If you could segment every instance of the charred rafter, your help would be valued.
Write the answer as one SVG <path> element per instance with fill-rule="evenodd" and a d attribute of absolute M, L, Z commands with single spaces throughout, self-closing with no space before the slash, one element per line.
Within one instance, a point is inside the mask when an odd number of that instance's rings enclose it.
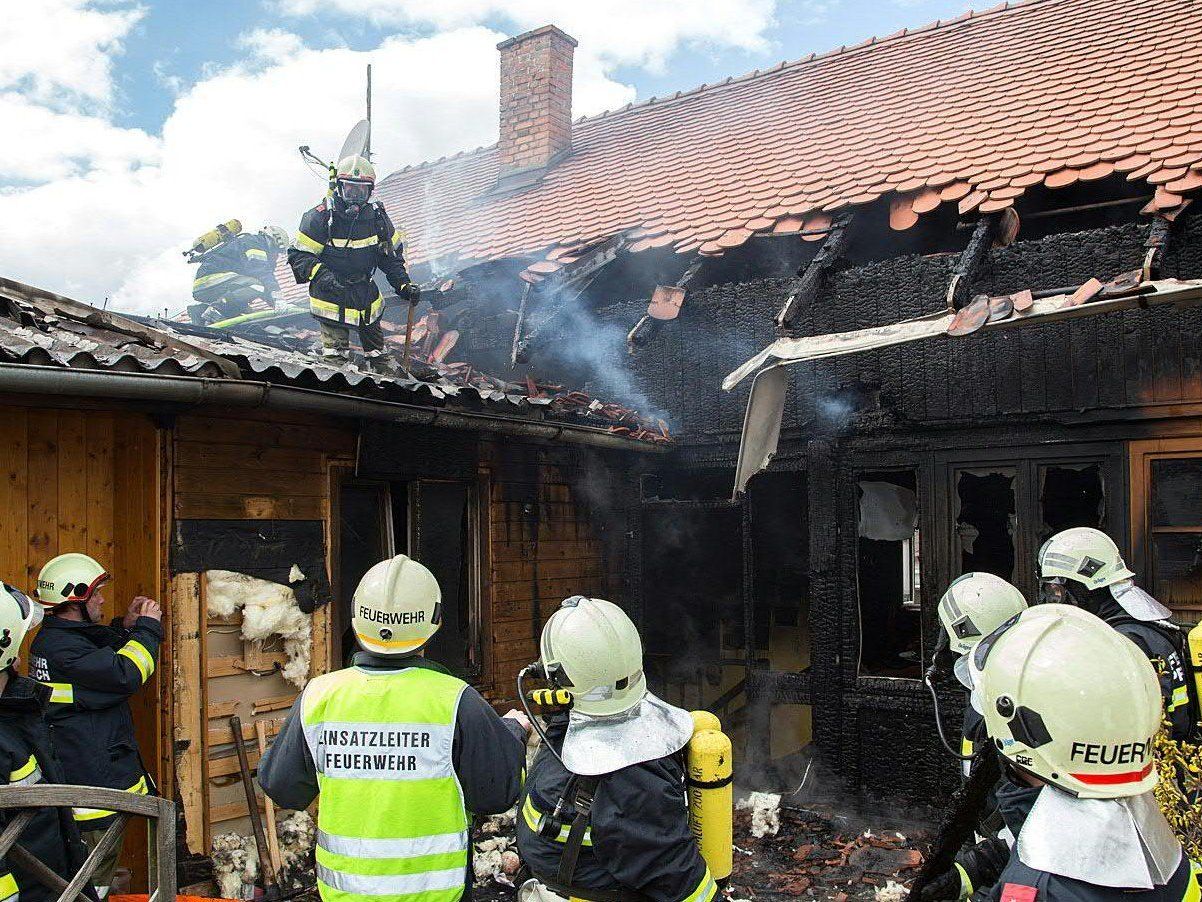
<path fill-rule="evenodd" d="M 1143 263 L 1142 276 L 1145 281 L 1159 278 L 1163 261 L 1171 242 L 1173 235 L 1173 222 L 1161 216 L 1155 216 L 1152 221 L 1148 236 L 1144 244 L 1146 250 Z"/>
<path fill-rule="evenodd" d="M 626 234 L 619 234 L 588 251 L 573 263 L 566 266 L 553 277 L 543 282 L 542 293 L 561 296 L 559 303 L 544 316 L 539 323 L 524 334 L 528 303 L 532 292 L 529 283 L 524 290 L 515 330 L 511 354 L 511 367 L 529 360 L 530 351 L 551 324 L 570 308 L 590 286 L 604 268 L 614 261 L 628 243 Z"/>
<path fill-rule="evenodd" d="M 634 354 L 636 349 L 644 347 L 652 341 L 662 328 L 667 320 L 653 316 L 648 312 L 636 324 L 627 335 L 627 346 L 630 354 Z M 674 283 L 674 287 L 682 289 L 686 288 L 699 271 L 704 261 L 702 257 L 698 255 L 693 258 L 683 273 Z"/>
<path fill-rule="evenodd" d="M 775 321 L 778 331 L 786 335 L 794 331 L 796 318 L 799 312 L 810 305 L 822 289 L 827 274 L 844 253 L 848 242 L 849 229 L 855 214 L 845 213 L 836 217 L 827 232 L 826 238 L 822 246 L 791 286 L 790 292 Z"/>
<path fill-rule="evenodd" d="M 999 230 L 1001 219 L 1000 214 L 987 214 L 978 220 L 966 248 L 961 254 L 953 270 L 947 293 L 947 309 L 958 311 L 967 305 L 971 298 L 971 285 L 984 262 Z"/>

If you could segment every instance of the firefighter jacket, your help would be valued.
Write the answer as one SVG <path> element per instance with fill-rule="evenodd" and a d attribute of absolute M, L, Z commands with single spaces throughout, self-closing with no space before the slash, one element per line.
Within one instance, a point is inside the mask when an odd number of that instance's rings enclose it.
<path fill-rule="evenodd" d="M 997 881 L 991 886 L 981 888 L 972 895 L 973 902 L 1202 902 L 1202 892 L 1198 880 L 1198 867 L 1184 854 L 1177 870 L 1167 884 L 1150 890 L 1132 890 L 1096 885 L 1080 880 L 1033 869 L 1021 863 L 1016 842 L 1011 850 L 1010 858 Z M 1014 836 L 1018 836 L 1042 788 L 1030 786 L 1013 779 L 1007 774 L 998 784 L 997 795 L 1002 815 Z"/>
<path fill-rule="evenodd" d="M 154 671 L 163 634 L 159 621 L 140 616 L 131 630 L 125 631 L 118 620 L 111 625 L 74 621 L 47 614 L 30 648 L 30 675 L 48 685 L 52 692 L 47 717 L 52 740 L 69 783 L 118 789 L 144 795 L 150 790 L 137 745 L 128 699 L 148 681 Z M 100 830 L 110 825 L 113 813 L 103 809 L 76 808 L 73 815 L 82 830 Z"/>
<path fill-rule="evenodd" d="M 679 754 L 626 767 L 600 777 L 594 791 L 589 823 L 570 886 L 558 883 L 560 863 L 576 811 L 569 802 L 559 819 L 550 818 L 561 798 L 568 794 L 571 775 L 548 749 L 542 747 L 530 769 L 518 821 L 518 840 L 521 856 L 541 882 L 562 895 L 600 902 L 646 899 L 667 902 L 709 902 L 718 895 L 718 887 L 703 859 L 689 827 L 683 763 Z M 561 750 L 569 719 L 566 713 L 552 716 L 547 729 L 550 744 Z"/>
<path fill-rule="evenodd" d="M 1133 641 L 1153 663 L 1157 670 L 1166 712 L 1171 726 L 1171 738 L 1177 741 L 1192 740 L 1195 731 L 1190 703 L 1190 688 L 1182 644 L 1182 633 L 1173 624 L 1161 621 L 1139 621 L 1128 618 L 1109 620 L 1115 629 Z"/>
<path fill-rule="evenodd" d="M 50 697 L 50 689 L 32 680 L 12 674 L 0 700 L 0 783 L 11 785 L 32 785 L 40 783 L 66 783 L 62 769 L 54 753 L 43 716 Z M 66 880 L 70 880 L 85 860 L 86 852 L 68 808 L 43 808 L 37 812 L 18 840 L 23 848 Z M 0 857 L 0 902 L 16 901 L 18 893 L 20 902 L 52 902 L 59 894 L 46 888 L 31 875 Z M 11 811 L 0 810 L 0 829 L 7 824 Z"/>
<path fill-rule="evenodd" d="M 275 266 L 279 253 L 274 244 L 267 236 L 257 233 L 242 233 L 226 241 L 209 251 L 202 257 L 194 279 L 193 292 L 218 285 L 237 275 L 246 276 L 260 281 L 268 292 L 273 292 L 278 289 L 275 273 Z"/>
<path fill-rule="evenodd" d="M 1033 869 L 1022 863 L 1019 858 L 1016 844 L 1001 875 L 993 886 L 975 893 L 972 897 L 973 902 L 1199 902 L 1202 898 L 1198 866 L 1184 854 L 1175 873 L 1165 885 L 1146 890 L 1135 890 L 1097 885 L 1080 880 Z"/>
<path fill-rule="evenodd" d="M 457 902 L 471 886 L 470 823 L 473 814 L 501 813 L 517 802 L 525 755 L 525 731 L 517 723 L 499 718 L 477 691 L 435 663 L 414 655 L 392 660 L 363 652 L 356 655 L 352 667 L 320 676 L 308 683 L 257 771 L 263 791 L 281 807 L 300 811 L 320 795 L 316 857 L 318 888 L 324 902 L 351 902 L 384 896 L 414 902 Z"/>
<path fill-rule="evenodd" d="M 293 247 L 288 252 L 288 262 L 298 283 L 309 283 L 310 312 L 319 319 L 350 326 L 371 325 L 383 314 L 383 298 L 372 277 L 376 269 L 381 271 L 394 291 L 398 292 L 409 283 L 400 237 L 383 206 L 377 202 L 365 205 L 355 217 L 342 211 L 338 202 L 327 200 L 303 215 Z"/>

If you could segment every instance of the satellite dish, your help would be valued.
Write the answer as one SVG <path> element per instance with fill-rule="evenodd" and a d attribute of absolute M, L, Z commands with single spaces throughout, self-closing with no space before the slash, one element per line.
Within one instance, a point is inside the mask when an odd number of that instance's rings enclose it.
<path fill-rule="evenodd" d="M 350 156 L 365 156 L 370 137 L 370 124 L 368 120 L 364 119 L 356 123 L 349 133 L 335 162 L 335 165 Z"/>

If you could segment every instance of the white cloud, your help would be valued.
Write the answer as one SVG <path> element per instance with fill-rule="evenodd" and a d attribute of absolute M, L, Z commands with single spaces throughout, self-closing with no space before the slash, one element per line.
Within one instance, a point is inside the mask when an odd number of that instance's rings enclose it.
<path fill-rule="evenodd" d="M 0 142 L 0 273 L 89 301 L 144 312 L 179 311 L 190 299 L 191 271 L 179 253 L 194 236 L 233 216 L 252 229 L 271 222 L 292 230 L 302 212 L 321 198 L 325 185 L 303 165 L 296 148 L 305 143 L 320 155 L 334 155 L 351 124 L 362 115 L 365 64 L 373 63 L 373 153 L 381 172 L 496 141 L 497 123 L 497 42 L 508 35 L 481 22 L 499 4 L 480 0 L 453 0 L 444 8 L 426 4 L 421 38 L 394 33 L 369 52 L 308 47 L 299 36 L 279 28 L 254 30 L 240 40 L 245 57 L 233 66 L 207 68 L 198 82 L 183 87 L 161 67 L 157 78 L 172 89 L 175 103 L 158 136 L 114 125 L 107 105 L 113 98 L 112 61 L 142 11 L 119 0 L 46 0 L 84 17 L 73 29 L 72 46 L 90 46 L 93 58 L 78 71 L 58 62 L 58 33 L 32 34 L 33 48 L 16 64 L 0 56 L 0 121 L 19 123 L 20 142 Z M 680 45 L 694 42 L 759 47 L 774 5 L 770 0 L 700 0 L 685 13 L 669 0 L 568 4 L 517 0 L 500 17 L 518 29 L 554 19 L 581 40 L 575 73 L 574 112 L 580 116 L 617 108 L 636 98 L 634 88 L 611 77 L 615 65 L 661 66 Z M 378 5 L 396 11 L 417 4 L 380 0 Z M 46 96 L 73 97 L 74 109 Z M 347 0 L 323 0 L 334 13 Z M 307 0 L 286 0 L 299 9 Z"/>
<path fill-rule="evenodd" d="M 293 229 L 302 211 L 319 200 L 324 186 L 302 163 L 296 148 L 305 143 L 320 155 L 335 155 L 347 130 L 362 113 L 364 66 L 373 62 L 373 154 L 383 171 L 496 141 L 498 75 L 495 46 L 504 34 L 473 26 L 414 40 L 390 37 L 372 52 L 308 48 L 296 36 L 280 31 L 257 31 L 244 38 L 250 55 L 243 63 L 210 76 L 179 95 L 159 137 L 116 127 L 97 117 L 57 113 L 15 97 L 0 96 L 0 120 L 17 115 L 31 144 L 9 150 L 0 142 L 0 173 L 45 184 L 7 189 L 0 197 L 0 272 L 97 303 L 110 295 L 115 306 L 144 311 L 179 310 L 188 300 L 191 273 L 179 253 L 191 238 L 220 221 L 238 216 L 249 229 L 269 222 Z M 577 108 L 591 113 L 633 100 L 633 90 L 585 69 Z M 27 155 L 27 146 L 52 148 L 47 154 Z"/>
<path fill-rule="evenodd" d="M 17 0 L 4 5 L 3 25 L 0 29 L 0 89 L 20 88 L 33 99 L 60 108 L 76 106 L 84 102 L 107 107 L 113 99 L 112 59 L 121 49 L 122 43 L 145 13 L 144 8 L 119 0 L 97 7 L 88 0 Z"/>
<path fill-rule="evenodd" d="M 670 56 L 683 45 L 735 48 L 751 51 L 765 51 L 769 43 L 765 35 L 774 23 L 776 0 L 695 0 L 687 5 L 677 0 L 452 0 L 371 0 L 274 0 L 278 10 L 290 15 L 337 14 L 368 19 L 377 24 L 404 24 L 446 29 L 500 22 L 516 31 L 554 23 L 580 41 L 580 50 L 608 66 L 634 65 L 661 72 Z"/>

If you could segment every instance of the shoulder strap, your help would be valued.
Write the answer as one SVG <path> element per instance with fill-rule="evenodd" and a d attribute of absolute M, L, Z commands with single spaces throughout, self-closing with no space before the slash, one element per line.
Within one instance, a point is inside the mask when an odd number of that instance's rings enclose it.
<path fill-rule="evenodd" d="M 569 782 L 564 795 L 572 804 L 576 813 L 568 833 L 560 860 L 557 876 L 557 882 L 563 885 L 572 885 L 578 859 L 589 824 L 594 796 L 601 776 L 584 776 L 574 775 Z"/>

